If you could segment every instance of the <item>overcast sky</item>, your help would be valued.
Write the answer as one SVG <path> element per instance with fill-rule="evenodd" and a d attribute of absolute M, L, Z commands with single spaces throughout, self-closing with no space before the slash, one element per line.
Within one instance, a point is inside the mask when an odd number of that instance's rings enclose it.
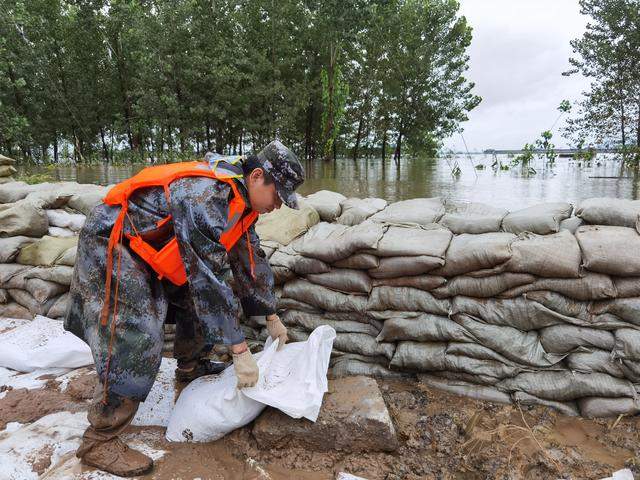
<path fill-rule="evenodd" d="M 474 91 L 484 99 L 469 115 L 469 121 L 464 123 L 464 137 L 470 150 L 482 150 L 486 148 L 519 148 L 537 138 L 542 131 L 550 128 L 559 113 L 556 109 L 562 99 L 576 100 L 589 84 L 582 76 L 562 77 L 561 73 L 569 68 L 568 58 L 571 54 L 570 40 L 582 35 L 588 19 L 579 13 L 578 0 L 461 0 L 461 11 L 473 28 L 473 40 L 469 50 L 470 60 L 468 78 L 476 84 Z M 461 135 L 457 134 L 445 141 L 445 147 L 464 151 Z M 559 147 L 567 146 L 559 131 L 561 121 L 554 130 L 554 143 Z"/>

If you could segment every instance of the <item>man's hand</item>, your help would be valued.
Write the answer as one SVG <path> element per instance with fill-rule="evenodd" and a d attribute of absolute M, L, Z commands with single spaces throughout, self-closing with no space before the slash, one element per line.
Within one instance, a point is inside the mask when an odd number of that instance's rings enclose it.
<path fill-rule="evenodd" d="M 236 377 L 237 377 L 237 388 L 240 389 L 253 386 L 258 382 L 259 372 L 257 364 L 254 358 L 248 348 L 246 342 L 242 342 L 242 343 L 231 346 L 232 355 Z"/>
<path fill-rule="evenodd" d="M 277 314 L 273 314 L 266 317 L 266 324 L 267 330 L 270 336 L 274 340 L 279 339 L 277 350 L 280 351 L 288 340 L 287 330 L 281 321 Z"/>

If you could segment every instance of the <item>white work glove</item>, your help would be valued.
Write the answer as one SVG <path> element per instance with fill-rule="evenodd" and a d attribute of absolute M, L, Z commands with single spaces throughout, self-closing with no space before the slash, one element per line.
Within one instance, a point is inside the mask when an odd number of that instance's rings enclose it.
<path fill-rule="evenodd" d="M 251 353 L 248 349 L 238 354 L 232 353 L 235 372 L 237 379 L 237 388 L 240 389 L 255 386 L 259 377 L 259 370 L 256 361 Z"/>
<path fill-rule="evenodd" d="M 283 324 L 277 314 L 273 314 L 266 317 L 266 327 L 268 332 L 270 336 L 273 340 L 279 339 L 277 351 L 281 350 L 285 344 L 288 340 L 287 332 L 287 328 Z"/>

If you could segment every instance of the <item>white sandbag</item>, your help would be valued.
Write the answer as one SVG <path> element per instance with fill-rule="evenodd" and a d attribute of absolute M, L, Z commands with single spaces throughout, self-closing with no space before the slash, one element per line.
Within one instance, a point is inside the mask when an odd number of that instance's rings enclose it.
<path fill-rule="evenodd" d="M 437 377 L 433 375 L 425 374 L 418 374 L 418 380 L 428 386 L 439 389 L 446 392 L 488 402 L 511 404 L 511 397 L 507 394 L 495 388 L 481 385 L 476 385 L 458 380 L 448 380 Z"/>
<path fill-rule="evenodd" d="M 626 397 L 615 398 L 597 397 L 585 397 L 577 400 L 581 415 L 587 418 L 605 418 L 610 417 L 614 418 L 620 415 L 632 416 L 640 413 L 640 401 L 638 398 Z M 633 480 L 633 475 L 629 478 Z"/>
<path fill-rule="evenodd" d="M 494 207 L 483 203 L 446 200 L 445 205 L 445 214 L 438 222 L 456 234 L 479 234 L 500 231 L 502 220 L 508 214 L 508 210 Z"/>
<path fill-rule="evenodd" d="M 547 399 L 561 401 L 570 401 L 585 397 L 595 396 L 604 397 L 626 397 L 635 396 L 635 390 L 630 382 L 601 373 L 596 372 L 588 374 L 566 371 L 544 371 L 540 372 L 522 372 L 515 377 L 502 380 L 497 384 L 498 388 L 506 392 L 524 391 L 532 395 Z"/>
<path fill-rule="evenodd" d="M 382 311 L 389 310 L 430 313 L 444 315 L 448 315 L 450 304 L 448 300 L 437 299 L 428 292 L 414 288 L 404 287 L 389 287 L 384 286 L 373 288 L 367 305 L 365 310 Z"/>
<path fill-rule="evenodd" d="M 608 351 L 612 351 L 614 347 L 615 343 L 614 335 L 610 332 L 602 330 L 578 327 L 571 325 L 558 325 L 545 328 L 540 331 L 540 341 L 545 350 L 550 353 L 564 354 L 572 351 L 579 347 L 593 347 Z"/>
<path fill-rule="evenodd" d="M 23 246 L 27 245 L 34 242 L 39 239 L 23 236 L 12 236 L 14 237 L 0 238 L 0 263 L 10 263 L 14 261 Z"/>
<path fill-rule="evenodd" d="M 439 257 L 419 255 L 421 256 L 397 256 L 380 258 L 378 266 L 367 271 L 372 278 L 380 279 L 389 278 L 394 278 L 424 274 L 440 267 L 444 264 L 444 260 Z"/>
<path fill-rule="evenodd" d="M 384 209 L 379 212 L 372 215 L 370 219 L 377 222 L 397 224 L 410 224 L 427 225 L 436 222 L 444 213 L 444 207 L 442 201 L 438 196 L 434 198 L 418 198 L 400 201 L 387 205 Z"/>
<path fill-rule="evenodd" d="M 632 200 L 617 198 L 597 197 L 583 200 L 577 205 L 575 214 L 589 224 L 600 225 L 620 226 L 634 228 L 638 225 L 640 214 L 640 200 Z"/>
<path fill-rule="evenodd" d="M 284 245 L 288 245 L 292 240 L 305 233 L 311 227 L 319 222 L 320 218 L 315 209 L 309 206 L 301 205 L 299 210 L 292 209 L 283 204 L 280 208 L 264 215 L 260 215 L 255 226 L 257 232 L 261 240 L 272 240 Z"/>
<path fill-rule="evenodd" d="M 581 226 L 575 233 L 582 252 L 584 268 L 596 272 L 620 276 L 640 276 L 640 238 L 640 234 L 634 229 L 625 227 L 607 226 Z"/>
<path fill-rule="evenodd" d="M 358 269 L 367 270 L 377 268 L 379 264 L 380 259 L 372 254 L 362 253 L 357 253 L 351 256 L 333 263 L 333 266 L 340 268 L 354 269 Z"/>
<path fill-rule="evenodd" d="M 444 316 L 429 314 L 421 314 L 413 318 L 408 318 L 400 316 L 385 320 L 383 327 L 376 339 L 380 342 L 384 341 L 391 342 L 404 340 L 408 340 L 422 342 L 444 342 L 448 341 L 471 342 L 475 339 L 461 326 L 457 323 Z"/>
<path fill-rule="evenodd" d="M 26 197 L 30 193 L 39 190 L 46 190 L 54 188 L 55 184 L 50 183 L 28 184 L 21 181 L 17 181 L 6 184 L 0 185 L 0 204 L 8 204 L 20 201 Z"/>
<path fill-rule="evenodd" d="M 47 235 L 53 237 L 72 237 L 76 235 L 76 233 L 71 230 L 67 228 L 55 227 L 50 226 L 47 231 Z"/>
<path fill-rule="evenodd" d="M 573 234 L 565 230 L 555 234 L 545 235 L 537 235 L 529 233 L 521 233 L 511 244 L 512 256 L 506 264 L 506 270 L 513 272 L 529 273 L 544 277 L 576 278 L 580 277 L 582 260 L 580 247 Z"/>
<path fill-rule="evenodd" d="M 396 278 L 373 279 L 373 286 L 409 287 L 429 291 L 446 283 L 446 278 L 434 275 L 417 275 L 413 276 L 404 276 Z"/>
<path fill-rule="evenodd" d="M 321 190 L 306 197 L 306 202 L 317 211 L 322 221 L 327 222 L 333 222 L 340 216 L 342 209 L 341 204 L 346 198 L 345 196 L 339 193 L 326 190 Z"/>
<path fill-rule="evenodd" d="M 452 237 L 451 232 L 441 227 L 431 228 L 412 228 L 392 226 L 387 229 L 375 250 L 370 252 L 381 257 L 412 256 L 429 256 L 443 259 Z"/>
<path fill-rule="evenodd" d="M 301 279 L 297 279 L 288 282 L 284 285 L 282 296 L 303 302 L 327 311 L 338 312 L 365 312 L 367 305 L 367 298 L 360 295 L 352 295 L 340 293 Z"/>
<path fill-rule="evenodd" d="M 67 228 L 75 232 L 79 232 L 83 226 L 86 220 L 86 216 L 81 214 L 76 214 L 70 213 L 62 209 L 47 209 L 46 213 L 50 226 L 65 228 Z"/>
<path fill-rule="evenodd" d="M 387 201 L 379 198 L 366 198 L 362 199 L 356 198 L 349 198 L 341 202 L 341 215 L 336 219 L 336 223 L 344 225 L 351 226 L 357 225 L 363 222 L 371 216 L 385 208 L 387 205 Z"/>
<path fill-rule="evenodd" d="M 314 422 L 317 418 L 323 397 L 328 388 L 326 375 L 335 332 L 329 327 L 324 326 L 315 330 L 306 342 L 288 343 L 277 353 L 277 343 L 268 340 L 263 351 L 255 355 L 260 373 L 257 385 L 240 391 L 236 388 L 237 382 L 233 366 L 228 367 L 221 375 L 201 377 L 190 384 L 180 395 L 169 420 L 166 433 L 167 440 L 181 442 L 188 441 L 201 442 L 217 440 L 229 432 L 246 424 L 255 418 L 267 404 L 295 418 L 304 417 Z"/>
<path fill-rule="evenodd" d="M 8 368 L 22 372 L 29 372 L 39 369 L 59 367 L 60 368 L 79 368 L 93 363 L 93 358 L 89 346 L 74 335 L 64 330 L 62 322 L 54 320 L 38 315 L 30 322 L 0 335 L 0 367 Z"/>
<path fill-rule="evenodd" d="M 310 274 L 305 276 L 309 281 L 328 288 L 334 290 L 345 293 L 364 294 L 369 294 L 372 288 L 372 283 L 371 279 L 367 273 L 360 270 L 343 269 L 335 268 L 330 271 L 324 273 Z"/>
<path fill-rule="evenodd" d="M 551 291 L 568 297 L 576 300 L 585 301 L 614 298 L 616 297 L 616 289 L 614 284 L 609 276 L 590 272 L 579 278 L 540 278 L 531 283 L 519 286 L 501 293 L 500 296 L 507 298 L 511 298 L 516 297 L 528 292 L 541 291 Z"/>
<path fill-rule="evenodd" d="M 505 216 L 502 223 L 502 230 L 513 233 L 529 232 L 542 235 L 558 232 L 560 228 L 560 222 L 565 219 L 570 217 L 573 208 L 572 205 L 564 202 L 554 202 L 535 205 L 527 208 L 512 212 Z"/>
<path fill-rule="evenodd" d="M 497 326 L 481 322 L 465 314 L 457 314 L 452 318 L 467 331 L 474 338 L 475 342 L 485 346 L 503 355 L 507 358 L 520 364 L 538 367 L 550 367 L 561 361 L 565 355 L 555 354 L 544 348 L 537 332 L 533 331 L 524 332 L 516 328 L 508 326 Z"/>
<path fill-rule="evenodd" d="M 437 298 L 448 298 L 459 295 L 468 297 L 485 298 L 494 297 L 503 292 L 515 287 L 523 285 L 530 284 L 535 281 L 536 276 L 523 273 L 503 273 L 501 274 L 478 278 L 467 276 L 458 276 L 450 279 L 446 284 L 430 291 Z"/>
<path fill-rule="evenodd" d="M 40 237 L 46 234 L 49 226 L 45 211 L 39 203 L 34 203 L 26 200 L 22 200 L 17 202 L 0 206 L 0 237 L 26 236 L 31 237 Z"/>
<path fill-rule="evenodd" d="M 560 231 L 566 230 L 574 235 L 578 228 L 584 224 L 584 222 L 581 218 L 576 216 L 572 216 L 560 222 Z"/>
<path fill-rule="evenodd" d="M 60 259 L 67 250 L 77 245 L 78 237 L 60 238 L 45 236 L 43 238 L 21 249 L 19 254 L 16 259 L 17 262 L 25 265 L 46 266 L 52 266 Z"/>
<path fill-rule="evenodd" d="M 625 328 L 616 330 L 614 333 L 615 339 L 615 345 L 612 353 L 614 357 L 627 360 L 640 361 L 640 331 L 635 329 Z"/>
<path fill-rule="evenodd" d="M 370 249 L 375 249 L 383 235 L 385 229 L 379 224 L 370 221 L 353 227 L 337 224 L 332 224 L 321 222 L 311 228 L 306 234 L 292 242 L 293 249 L 302 255 L 318 259 L 331 263 L 347 258 L 359 250 Z"/>
<path fill-rule="evenodd" d="M 488 271 L 487 275 L 491 274 L 493 270 L 499 271 L 498 267 L 503 266 L 511 257 L 511 250 L 510 245 L 516 237 L 513 233 L 499 232 L 495 233 L 487 233 L 474 235 L 468 234 L 454 235 L 446 252 L 444 267 L 431 273 L 447 277 L 451 277 L 476 272 Z"/>

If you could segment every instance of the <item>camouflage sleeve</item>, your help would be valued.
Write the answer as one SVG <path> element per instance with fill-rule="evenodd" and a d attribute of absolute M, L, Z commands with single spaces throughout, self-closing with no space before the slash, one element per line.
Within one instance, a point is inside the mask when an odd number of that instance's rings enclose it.
<path fill-rule="evenodd" d="M 185 178 L 174 182 L 170 185 L 171 199 L 171 212 L 173 219 L 174 228 L 187 274 L 190 292 L 194 302 L 196 313 L 206 331 L 207 341 L 215 339 L 226 344 L 238 344 L 245 339 L 239 323 L 240 313 L 240 305 L 230 286 L 225 281 L 225 276 L 229 273 L 227 252 L 218 239 L 226 224 L 229 186 L 208 178 Z"/>
<path fill-rule="evenodd" d="M 259 238 L 253 224 L 249 230 L 249 238 L 252 245 L 255 268 L 255 280 L 251 277 L 250 270 L 249 254 L 245 237 L 239 240 L 229 253 L 230 264 L 244 313 L 248 316 L 269 315 L 276 312 L 276 300 L 274 294 L 274 278 L 269 262 L 260 246 Z"/>

